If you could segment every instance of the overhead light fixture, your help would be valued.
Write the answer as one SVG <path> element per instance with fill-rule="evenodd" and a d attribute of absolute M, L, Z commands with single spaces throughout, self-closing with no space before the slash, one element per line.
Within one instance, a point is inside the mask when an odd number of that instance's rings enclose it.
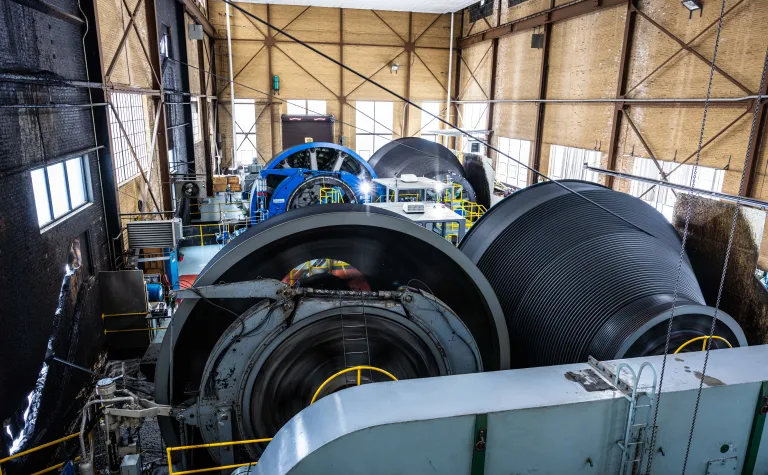
<path fill-rule="evenodd" d="M 391 66 L 391 73 L 393 73 L 397 74 L 397 72 L 399 69 L 400 65 L 397 63 L 392 63 Z"/>
<path fill-rule="evenodd" d="M 680 3 L 690 11 L 698 10 L 702 8 L 701 3 L 697 0 L 684 0 Z"/>
<path fill-rule="evenodd" d="M 700 11 L 700 16 L 701 16 L 703 8 L 700 0 L 682 0 L 682 5 L 689 10 L 689 20 L 692 16 L 693 11 L 698 10 Z"/>

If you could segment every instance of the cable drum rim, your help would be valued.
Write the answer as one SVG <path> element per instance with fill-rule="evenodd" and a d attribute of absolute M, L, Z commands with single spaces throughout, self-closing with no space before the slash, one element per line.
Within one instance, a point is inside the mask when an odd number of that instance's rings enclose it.
<path fill-rule="evenodd" d="M 682 325 L 678 335 L 698 331 L 698 319 L 710 321 L 715 309 L 707 307 L 689 260 L 684 255 L 679 284 L 676 280 L 681 243 L 675 229 L 660 213 L 642 200 L 591 182 L 565 180 L 566 187 L 607 208 L 608 212 L 552 182 L 539 183 L 512 194 L 493 207 L 472 227 L 459 246 L 478 266 L 494 288 L 505 313 L 510 335 L 513 363 L 525 366 L 536 366 L 584 362 L 589 355 L 602 359 L 614 359 L 624 356 L 645 356 L 631 354 L 647 342 L 649 352 L 656 347 L 642 337 L 671 315 L 672 296 L 677 287 L 679 308 L 675 312 L 675 325 Z M 747 344 L 742 330 L 731 317 L 721 311 L 722 329 L 741 345 Z M 655 304 L 654 311 L 636 306 L 645 299 Z"/>
<path fill-rule="evenodd" d="M 285 273 L 278 276 L 259 274 L 261 268 L 267 269 L 280 263 L 279 256 L 268 254 L 268 258 L 258 261 L 258 267 L 252 267 L 247 259 L 283 246 L 288 246 L 289 258 L 296 240 L 309 239 L 301 252 L 310 252 L 313 246 L 324 246 L 320 236 L 337 239 L 345 238 L 344 247 L 363 245 L 346 233 L 354 231 L 363 236 L 375 235 L 377 239 L 389 242 L 384 249 L 391 249 L 395 252 L 415 253 L 433 256 L 437 270 L 423 269 L 417 265 L 418 259 L 402 259 L 390 258 L 382 262 L 397 273 L 399 268 L 406 269 L 416 266 L 414 270 L 431 290 L 416 281 L 409 284 L 429 291 L 454 311 L 470 330 L 483 356 L 483 366 L 488 370 L 506 369 L 510 367 L 508 334 L 501 307 L 490 285 L 475 265 L 451 243 L 437 235 L 391 212 L 358 204 L 328 204 L 289 211 L 257 225 L 235 238 L 216 255 L 201 272 L 194 285 L 201 286 L 236 280 L 226 274 L 248 268 L 247 280 L 259 277 L 283 279 Z M 172 324 L 163 341 L 157 363 L 156 378 L 156 401 L 169 404 L 170 380 L 170 351 L 172 338 L 175 355 L 185 346 L 201 353 L 204 360 L 209 352 L 204 346 L 188 346 L 196 330 L 191 326 L 202 317 L 195 312 L 196 301 L 186 298 L 179 307 Z M 193 375 L 196 370 L 192 356 L 184 354 L 184 366 L 174 365 L 174 405 L 183 400 L 183 388 L 178 388 L 186 374 Z M 216 314 L 223 325 L 233 318 L 221 312 L 209 312 L 209 306 L 205 305 L 208 321 L 214 323 Z M 172 421 L 165 421 L 164 437 L 172 442 L 174 429 Z M 451 276 L 450 282 L 444 283 L 433 281 L 441 268 L 443 277 L 447 274 Z M 467 302 L 482 302 L 481 306 L 469 311 Z M 462 292 L 444 292 L 456 286 L 462 287 Z M 396 285 L 408 285 L 409 275 Z M 357 269 L 363 271 L 364 267 L 348 262 Z M 477 334 L 478 325 L 487 330 Z M 391 290 L 387 288 L 377 288 L 373 290 Z M 338 258 L 334 256 L 315 256 L 319 257 Z M 410 248 L 411 244 L 423 247 Z M 391 241 L 397 237 L 397 245 Z M 199 378 L 194 384 L 199 386 Z"/>

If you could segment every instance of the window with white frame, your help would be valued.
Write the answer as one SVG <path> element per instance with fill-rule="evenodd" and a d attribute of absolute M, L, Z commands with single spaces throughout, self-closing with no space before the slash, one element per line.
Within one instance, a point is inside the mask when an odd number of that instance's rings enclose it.
<path fill-rule="evenodd" d="M 30 172 L 39 226 L 42 228 L 51 223 L 62 218 L 81 207 L 90 201 L 87 181 L 87 160 L 84 156 L 70 159 L 40 168 L 35 169 Z"/>
<path fill-rule="evenodd" d="M 440 129 L 440 121 L 428 114 L 429 113 L 439 117 L 441 116 L 440 103 L 436 102 L 424 102 L 420 105 L 425 112 L 421 111 L 421 124 L 420 135 L 422 139 L 438 142 L 438 134 L 431 134 L 430 132 Z"/>
<path fill-rule="evenodd" d="M 147 171 L 149 164 L 149 157 L 146 137 L 147 133 L 145 121 L 145 116 L 143 96 L 138 94 L 124 93 L 111 93 L 111 102 L 117 112 L 117 116 L 112 108 L 108 108 L 111 134 L 112 138 L 112 154 L 116 178 L 119 186 L 139 175 L 140 171 L 130 149 L 129 140 L 143 170 Z"/>
<path fill-rule="evenodd" d="M 326 115 L 327 107 L 326 101 L 322 100 L 300 100 L 296 99 L 286 101 L 288 115 Z"/>
<path fill-rule="evenodd" d="M 381 147 L 393 140 L 394 114 L 394 102 L 357 101 L 355 105 L 356 109 L 356 150 L 359 155 L 367 160 Z"/>
<path fill-rule="evenodd" d="M 465 131 L 480 130 L 485 130 L 487 126 L 488 103 L 467 103 L 462 105 L 461 123 L 462 127 Z M 462 151 L 466 153 L 484 153 L 484 147 L 480 147 L 479 151 L 472 152 L 471 145 L 473 141 L 463 136 L 462 141 Z"/>
<path fill-rule="evenodd" d="M 671 222 L 673 218 L 674 208 L 677 200 L 677 196 L 681 191 L 674 191 L 669 188 L 631 180 L 630 194 L 647 202 L 658 210 Z M 699 166 L 696 175 L 696 179 L 693 188 L 707 191 L 722 192 L 725 170 Z M 664 161 L 659 161 L 661 167 L 670 183 L 687 186 L 691 186 L 691 179 L 693 175 L 693 165 Z M 662 179 L 660 171 L 652 159 L 634 157 L 632 175 L 658 180 Z"/>
<path fill-rule="evenodd" d="M 594 172 L 583 169 L 585 164 L 594 167 L 599 167 L 601 162 L 601 153 L 598 151 L 558 145 L 551 145 L 550 150 L 549 177 L 556 180 L 565 179 L 577 179 L 599 183 L 599 174 Z"/>
<path fill-rule="evenodd" d="M 500 154 L 497 154 L 495 176 L 495 180 L 516 188 L 521 188 L 528 185 L 528 169 L 524 165 L 530 166 L 530 160 L 531 142 L 526 140 L 514 139 L 499 136 L 497 148 L 502 152 L 515 159 L 514 161 Z"/>
<path fill-rule="evenodd" d="M 234 112 L 236 147 L 235 153 L 237 165 L 247 165 L 253 163 L 253 159 L 257 156 L 256 113 L 255 99 L 235 99 Z"/>
<path fill-rule="evenodd" d="M 190 102 L 192 114 L 192 124 L 194 143 L 199 143 L 202 139 L 200 122 L 199 105 L 199 98 L 192 98 Z"/>

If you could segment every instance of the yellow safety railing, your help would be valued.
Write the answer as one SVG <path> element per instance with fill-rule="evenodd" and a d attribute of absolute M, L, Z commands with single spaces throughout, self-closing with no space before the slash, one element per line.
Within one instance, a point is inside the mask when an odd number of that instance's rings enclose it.
<path fill-rule="evenodd" d="M 697 341 L 702 341 L 702 351 L 705 351 L 707 342 L 710 338 L 723 341 L 727 344 L 729 348 L 733 348 L 733 347 L 728 340 L 722 337 L 715 335 L 711 337 L 707 336 L 702 336 L 690 339 L 677 348 L 677 349 L 673 354 L 677 354 L 688 345 Z"/>
<path fill-rule="evenodd" d="M 58 439 L 15 454 L 2 459 L 0 459 L 0 475 L 3 475 L 2 464 L 17 458 L 22 457 L 27 455 L 58 444 L 78 437 L 81 434 L 78 432 Z M 33 475 L 37 475 L 47 473 L 63 466 L 67 462 L 63 462 L 56 465 L 34 473 Z M 78 456 L 75 460 L 79 460 Z"/>
<path fill-rule="evenodd" d="M 341 261 L 329 259 L 324 259 L 322 264 L 316 266 L 315 264 L 318 260 L 305 262 L 296 267 L 289 272 L 288 281 L 289 279 L 289 285 L 294 285 L 299 279 L 305 271 L 312 275 L 312 271 L 317 270 L 322 270 L 329 272 L 339 268 L 347 275 L 347 267 L 351 267 L 348 263 Z"/>
<path fill-rule="evenodd" d="M 320 203 L 325 204 L 343 203 L 343 197 L 341 192 L 338 188 L 332 187 L 323 187 L 320 191 Z"/>
<path fill-rule="evenodd" d="M 361 370 L 370 370 L 378 372 L 387 376 L 395 381 L 399 380 L 395 376 L 383 369 L 371 366 L 364 365 L 362 366 L 356 366 L 344 369 L 327 378 L 318 388 L 314 394 L 310 403 L 310 405 L 314 403 L 322 390 L 334 379 L 340 375 L 355 371 L 357 372 L 357 386 L 361 385 Z"/>
<path fill-rule="evenodd" d="M 166 452 L 168 463 L 168 471 L 169 475 L 183 475 L 233 469 L 246 466 L 252 466 L 257 464 L 257 462 L 250 462 L 214 467 L 182 471 L 173 471 L 171 452 L 175 451 L 228 446 L 256 443 L 270 442 L 273 438 L 259 439 L 240 441 L 223 442 L 185 446 L 171 447 L 166 447 Z"/>

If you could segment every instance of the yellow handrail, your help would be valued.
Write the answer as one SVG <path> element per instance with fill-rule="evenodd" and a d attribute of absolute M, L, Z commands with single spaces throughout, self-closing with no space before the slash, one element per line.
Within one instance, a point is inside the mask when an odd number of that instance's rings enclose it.
<path fill-rule="evenodd" d="M 79 432 L 69 435 L 44 444 L 34 447 L 25 451 L 14 454 L 0 460 L 0 464 L 4 463 L 9 461 L 38 451 L 43 449 L 77 437 L 81 434 Z M 47 471 L 53 470 L 55 468 L 49 467 L 50 468 L 36 473 L 44 473 Z M 2 468 L 0 465 L 0 470 L 0 475 L 2 475 Z M 63 466 L 63 463 L 60 465 Z"/>
<path fill-rule="evenodd" d="M 182 475 L 200 473 L 239 468 L 240 467 L 256 465 L 258 462 L 249 462 L 245 463 L 222 466 L 175 472 L 173 471 L 171 453 L 172 451 L 187 450 L 203 448 L 219 447 L 226 446 L 239 445 L 253 443 L 259 443 L 270 442 L 273 438 L 262 438 L 264 439 L 259 439 L 240 441 L 223 442 L 204 444 L 191 445 L 187 446 L 167 447 L 166 450 L 169 475 Z"/>
<path fill-rule="evenodd" d="M 61 468 L 68 462 L 62 462 L 60 463 L 55 465 L 34 473 L 30 475 L 41 475 Z M 72 461 L 76 462 L 80 460 L 80 456 L 78 456 Z"/>
<path fill-rule="evenodd" d="M 673 354 L 678 354 L 681 350 L 690 344 L 696 341 L 703 340 L 702 347 L 702 351 L 706 351 L 706 341 L 711 337 L 707 336 L 701 336 L 689 340 L 684 343 L 679 347 L 677 349 Z M 727 344 L 729 348 L 733 348 L 733 347 L 728 340 L 722 337 L 715 335 L 714 334 L 711 338 L 723 341 Z"/>
<path fill-rule="evenodd" d="M 385 370 L 376 367 L 363 365 L 364 366 L 356 366 L 344 369 L 336 373 L 325 380 L 316 391 L 313 396 L 310 405 L 314 403 L 322 390 L 328 383 L 337 377 L 348 372 L 357 371 L 357 385 L 361 385 L 361 371 L 366 369 L 375 371 L 384 374 L 397 382 L 397 378 L 393 375 Z"/>

